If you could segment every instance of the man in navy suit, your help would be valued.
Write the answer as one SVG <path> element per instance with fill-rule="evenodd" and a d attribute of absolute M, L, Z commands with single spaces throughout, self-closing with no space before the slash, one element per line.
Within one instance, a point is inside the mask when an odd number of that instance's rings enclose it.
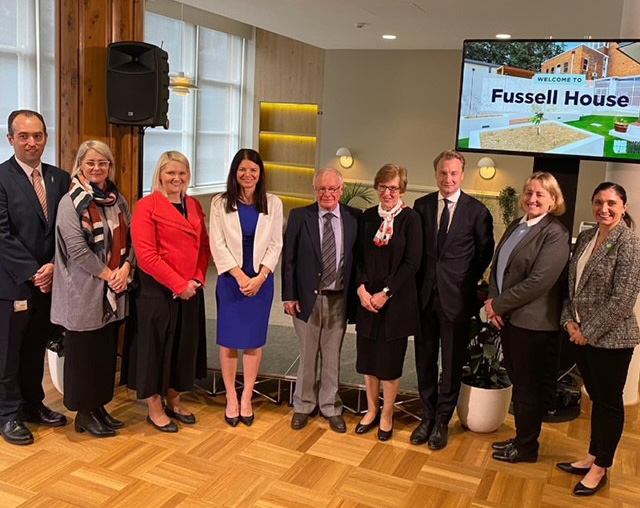
<path fill-rule="evenodd" d="M 39 113 L 29 110 L 17 110 L 10 114 L 8 120 L 8 140 L 14 150 L 14 156 L 0 165 L 0 434 L 9 443 L 21 445 L 33 444 L 33 436 L 24 421 L 47 426 L 60 426 L 67 423 L 65 416 L 50 409 L 43 404 L 44 394 L 42 387 L 45 347 L 54 330 L 50 322 L 50 313 L 55 234 L 55 218 L 59 200 L 69 189 L 70 181 L 69 174 L 59 168 L 40 162 L 47 140 L 45 121 Z"/>
<path fill-rule="evenodd" d="M 451 150 L 442 152 L 434 159 L 435 178 L 439 190 L 415 201 L 414 208 L 421 216 L 424 234 L 423 264 L 418 282 L 421 308 L 421 335 L 415 338 L 416 367 L 419 391 L 424 408 L 423 419 L 411 435 L 411 444 L 421 444 L 428 442 L 429 449 L 438 450 L 447 446 L 448 425 L 456 405 L 461 382 L 462 370 L 467 354 L 470 318 L 477 312 L 479 305 L 476 299 L 476 285 L 491 261 L 494 247 L 493 222 L 490 212 L 482 203 L 459 189 L 464 176 L 465 158 L 459 153 Z M 441 381 L 438 375 L 438 360 L 441 352 Z"/>
<path fill-rule="evenodd" d="M 309 415 L 315 413 L 317 405 L 323 417 L 328 419 L 330 428 L 338 433 L 346 432 L 346 424 L 342 415 L 342 403 L 338 394 L 340 353 L 348 319 L 353 317 L 350 304 L 355 296 L 353 271 L 355 264 L 354 258 L 359 210 L 339 203 L 343 190 L 342 174 L 331 167 L 317 172 L 314 178 L 314 186 L 317 202 L 309 206 L 293 209 L 290 213 L 284 239 L 282 266 L 282 298 L 285 312 L 293 317 L 293 322 L 299 342 L 300 359 L 293 402 L 294 412 L 291 424 L 293 429 L 302 429 L 307 423 Z M 318 379 L 316 367 L 321 356 L 321 371 Z"/>

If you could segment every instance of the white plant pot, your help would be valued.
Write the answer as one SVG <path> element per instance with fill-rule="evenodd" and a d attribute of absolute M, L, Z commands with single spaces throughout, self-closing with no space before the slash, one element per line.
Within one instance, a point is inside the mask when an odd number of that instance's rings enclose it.
<path fill-rule="evenodd" d="M 492 432 L 498 429 L 504 423 L 510 405 L 512 390 L 512 386 L 498 389 L 488 389 L 473 387 L 462 382 L 457 407 L 457 414 L 463 426 L 468 429 L 475 432 L 484 433 Z"/>
<path fill-rule="evenodd" d="M 47 357 L 51 379 L 55 388 L 62 394 L 63 392 L 64 366 L 64 357 L 59 357 L 56 353 L 52 351 L 47 349 Z"/>

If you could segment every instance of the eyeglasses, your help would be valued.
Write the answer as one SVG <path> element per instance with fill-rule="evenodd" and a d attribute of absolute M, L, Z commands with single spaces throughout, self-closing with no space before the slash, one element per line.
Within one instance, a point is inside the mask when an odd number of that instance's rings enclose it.
<path fill-rule="evenodd" d="M 341 187 L 318 187 L 320 188 L 315 188 L 315 191 L 319 194 L 327 193 L 334 194 L 341 190 Z"/>
<path fill-rule="evenodd" d="M 110 165 L 110 161 L 104 160 L 97 161 L 91 160 L 86 160 L 88 161 L 83 161 L 83 165 L 84 163 L 88 168 L 92 169 L 96 167 L 97 166 L 101 169 L 107 169 Z"/>
<path fill-rule="evenodd" d="M 398 193 L 400 190 L 400 188 L 395 186 L 389 186 L 381 184 L 378 184 L 377 189 L 383 195 L 385 191 L 389 191 L 392 194 Z"/>

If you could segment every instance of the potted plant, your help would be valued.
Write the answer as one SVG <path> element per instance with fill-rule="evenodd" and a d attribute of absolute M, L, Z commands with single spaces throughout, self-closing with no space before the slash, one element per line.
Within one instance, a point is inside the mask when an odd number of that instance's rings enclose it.
<path fill-rule="evenodd" d="M 460 393 L 457 405 L 457 413 L 462 425 L 469 430 L 476 432 L 492 432 L 496 430 L 503 424 L 506 417 L 511 399 L 512 386 L 504 368 L 501 364 L 502 356 L 502 349 L 499 331 L 477 316 L 472 318 L 470 331 L 471 340 L 468 348 L 469 358 L 464 368 Z"/>
<path fill-rule="evenodd" d="M 518 196 L 516 191 L 512 186 L 507 186 L 501 190 L 497 199 L 501 212 L 503 222 L 506 227 L 515 217 L 518 201 Z"/>
<path fill-rule="evenodd" d="M 622 117 L 616 117 L 614 121 L 614 130 L 617 132 L 626 133 L 628 128 L 629 122 L 626 118 Z"/>
<path fill-rule="evenodd" d="M 357 206 L 354 202 L 359 199 L 363 201 L 368 205 L 372 203 L 373 200 L 372 195 L 373 190 L 371 188 L 367 187 L 361 182 L 354 182 L 352 183 L 346 183 L 344 186 L 343 193 L 340 199 L 341 203 L 346 205 Z"/>

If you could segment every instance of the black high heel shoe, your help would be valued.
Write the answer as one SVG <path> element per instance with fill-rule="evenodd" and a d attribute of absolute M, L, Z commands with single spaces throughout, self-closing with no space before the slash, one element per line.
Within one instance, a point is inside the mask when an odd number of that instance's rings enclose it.
<path fill-rule="evenodd" d="M 233 427 L 237 426 L 240 420 L 240 416 L 230 417 L 225 414 L 224 417 L 225 422 L 229 425 Z"/>
<path fill-rule="evenodd" d="M 251 426 L 253 422 L 255 417 L 254 413 L 250 414 L 252 415 L 246 416 L 240 415 L 239 417 L 239 421 L 245 425 L 247 426 Z"/>
<path fill-rule="evenodd" d="M 378 412 L 374 418 L 370 423 L 366 424 L 358 423 L 355 428 L 355 433 L 361 435 L 367 433 L 379 425 L 380 417 L 380 412 Z"/>
<path fill-rule="evenodd" d="M 116 436 L 115 430 L 103 423 L 98 414 L 97 408 L 92 410 L 80 411 L 76 414 L 74 425 L 75 431 L 79 433 L 87 432 L 93 436 L 102 438 L 105 437 L 111 437 Z"/>
<path fill-rule="evenodd" d="M 108 427 L 113 429 L 117 429 L 124 428 L 124 423 L 110 415 L 103 406 L 99 406 L 96 411 L 98 416 L 103 423 Z"/>

